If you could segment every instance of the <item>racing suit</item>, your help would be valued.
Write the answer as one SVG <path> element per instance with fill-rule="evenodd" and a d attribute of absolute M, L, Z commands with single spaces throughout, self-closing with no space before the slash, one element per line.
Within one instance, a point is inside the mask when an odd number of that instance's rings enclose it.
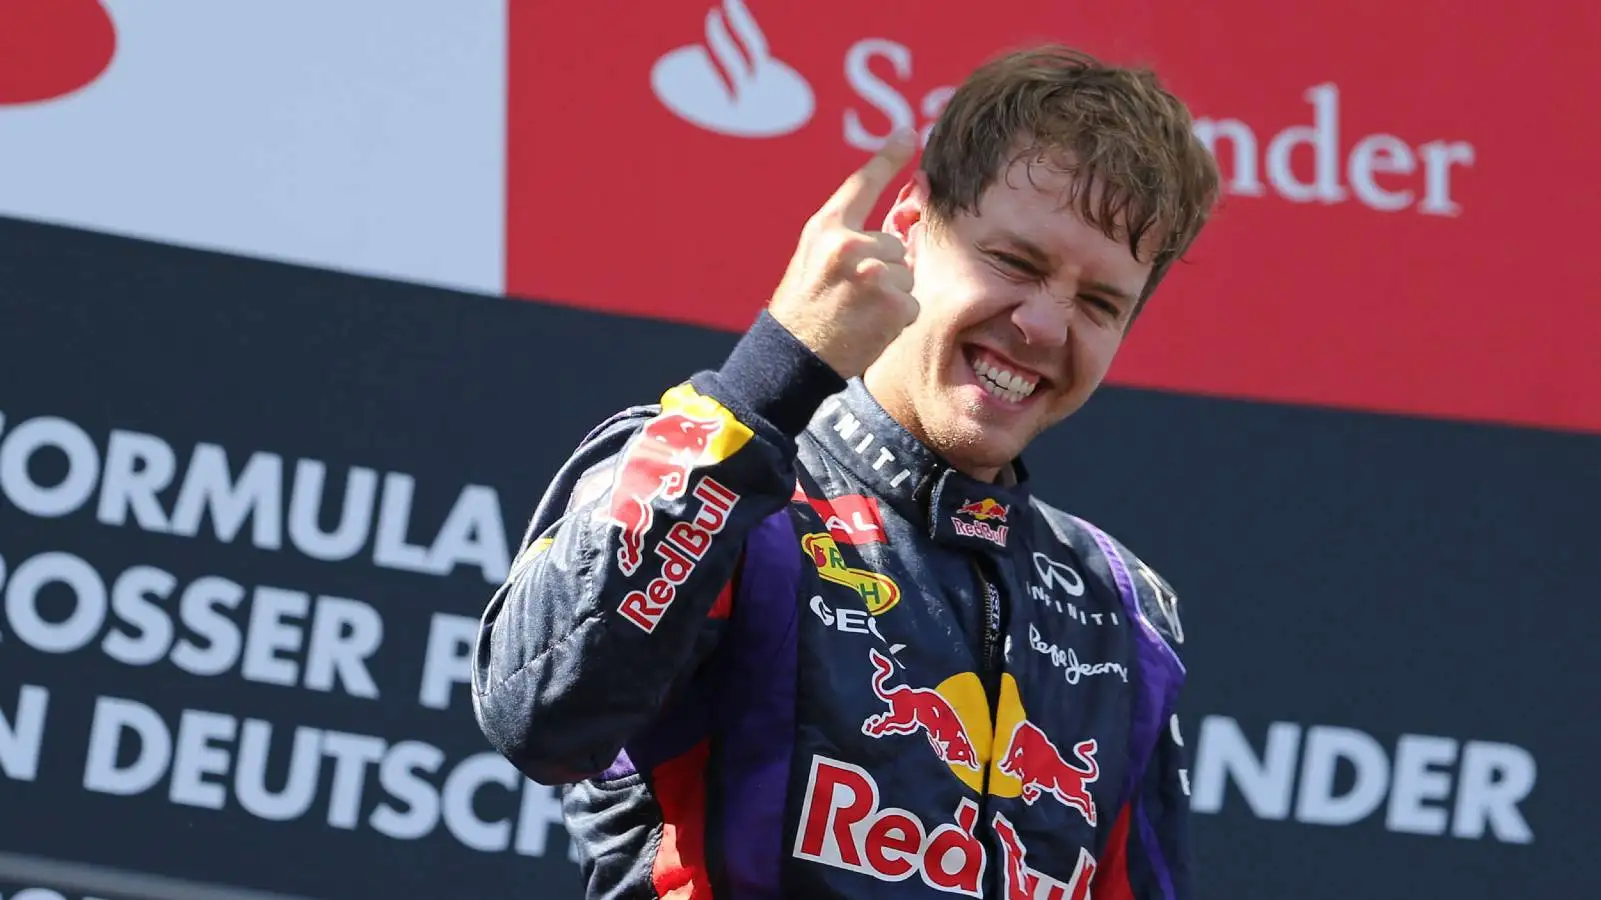
<path fill-rule="evenodd" d="M 483 616 L 473 672 L 475 716 L 491 743 L 533 781 L 563 785 L 564 811 L 590 897 L 899 897 L 946 892 L 1009 900 L 1189 898 L 1186 757 L 1173 708 L 1184 677 L 1175 594 L 1164 580 L 1109 535 L 1032 497 L 1020 461 L 1004 484 L 979 482 L 951 468 L 892 419 L 857 380 L 845 382 L 764 312 L 718 370 L 698 373 L 653 405 L 620 412 L 591 433 L 561 470 L 533 517 L 515 564 Z"/>

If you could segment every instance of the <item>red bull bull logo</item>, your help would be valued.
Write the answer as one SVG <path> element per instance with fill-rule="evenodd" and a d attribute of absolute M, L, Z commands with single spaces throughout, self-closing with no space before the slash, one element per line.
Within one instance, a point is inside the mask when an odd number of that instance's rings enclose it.
<path fill-rule="evenodd" d="M 654 505 L 657 500 L 679 500 L 687 493 L 690 474 L 712 439 L 723 425 L 716 419 L 697 419 L 681 414 L 664 414 L 649 422 L 621 461 L 613 487 L 611 501 L 611 517 L 622 529 L 617 563 L 625 574 L 633 575 L 643 559 L 643 541 L 653 522 Z"/>
<path fill-rule="evenodd" d="M 1094 798 L 1087 787 L 1098 779 L 1099 769 L 1095 756 L 1098 741 L 1088 738 L 1074 745 L 1073 754 L 1082 765 L 1074 765 L 1065 759 L 1050 738 L 1036 726 L 1025 719 L 1017 724 L 1009 743 L 998 763 L 1000 771 L 1017 779 L 1021 799 L 1030 806 L 1047 794 L 1081 814 L 1092 828 L 1098 824 L 1098 813 Z"/>
<path fill-rule="evenodd" d="M 887 686 L 894 669 L 891 662 L 876 650 L 870 650 L 870 658 L 875 671 L 872 681 L 872 688 L 876 696 L 888 705 L 888 711 L 868 717 L 863 723 L 862 733 L 877 738 L 887 735 L 910 735 L 922 732 L 940 759 L 950 765 L 958 765 L 975 772 L 980 771 L 980 758 L 960 716 L 950 702 L 936 690 L 905 685 Z"/>
<path fill-rule="evenodd" d="M 969 501 L 957 508 L 951 518 L 952 526 L 959 535 L 980 538 L 1003 548 L 1006 544 L 1009 526 L 1005 524 L 1010 508 L 990 497 L 975 501 Z"/>
<path fill-rule="evenodd" d="M 985 498 L 978 501 L 969 501 L 956 510 L 956 514 L 967 516 L 982 521 L 992 521 L 1005 522 L 1007 518 L 1009 507 L 1000 503 L 992 498 Z"/>
<path fill-rule="evenodd" d="M 697 467 L 727 459 L 752 436 L 750 430 L 719 404 L 685 384 L 675 387 L 662 397 L 662 412 L 646 424 L 619 461 L 612 485 L 609 512 L 611 520 L 621 528 L 617 562 L 624 575 L 634 575 L 643 561 L 645 540 L 652 527 L 657 502 L 681 500 L 689 490 L 692 473 Z"/>

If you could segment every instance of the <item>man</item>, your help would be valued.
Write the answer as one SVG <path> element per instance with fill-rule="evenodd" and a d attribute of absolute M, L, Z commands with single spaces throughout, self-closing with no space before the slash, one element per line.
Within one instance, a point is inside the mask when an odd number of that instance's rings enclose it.
<path fill-rule="evenodd" d="M 915 152 L 914 136 L 897 136 L 812 216 L 770 303 L 719 370 L 699 373 L 651 406 L 625 411 L 596 428 L 562 469 L 533 518 L 517 562 L 485 613 L 474 670 L 476 716 L 492 743 L 534 781 L 559 784 L 591 897 L 890 897 L 944 892 L 1013 899 L 1188 898 L 1185 758 L 1173 708 L 1184 676 L 1172 588 L 1112 537 L 1031 497 L 1020 453 L 1034 437 L 1085 404 L 1156 285 L 1199 233 L 1217 196 L 1218 175 L 1183 106 L 1145 73 L 1116 68 L 1058 46 L 1005 55 L 979 69 L 955 92 L 877 233 L 864 220 Z"/>

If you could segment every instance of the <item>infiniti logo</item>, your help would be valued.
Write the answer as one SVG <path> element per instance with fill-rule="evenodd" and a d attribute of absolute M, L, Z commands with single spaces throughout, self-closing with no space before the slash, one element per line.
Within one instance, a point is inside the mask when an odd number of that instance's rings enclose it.
<path fill-rule="evenodd" d="M 816 109 L 812 88 L 798 72 L 770 55 L 766 37 L 742 0 L 723 0 L 723 5 L 706 13 L 705 43 L 680 47 L 659 58 L 651 72 L 651 85 L 656 96 L 671 112 L 691 123 L 711 131 L 739 137 L 774 137 L 791 133 L 807 123 Z"/>
<path fill-rule="evenodd" d="M 1085 592 L 1085 585 L 1080 575 L 1072 567 L 1051 559 L 1042 552 L 1033 552 L 1032 557 L 1034 566 L 1039 577 L 1048 585 L 1055 585 L 1072 597 L 1082 597 Z"/>

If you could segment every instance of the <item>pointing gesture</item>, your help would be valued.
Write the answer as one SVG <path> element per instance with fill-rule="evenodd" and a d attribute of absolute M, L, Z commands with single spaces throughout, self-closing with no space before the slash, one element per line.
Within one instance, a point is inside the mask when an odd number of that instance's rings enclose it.
<path fill-rule="evenodd" d="M 769 313 L 844 378 L 859 376 L 916 316 L 919 307 L 912 295 L 913 279 L 902 242 L 892 234 L 865 230 L 866 217 L 916 153 L 917 141 L 912 133 L 898 133 L 874 156 L 847 179 L 807 222 L 791 260 L 769 306 Z"/>

